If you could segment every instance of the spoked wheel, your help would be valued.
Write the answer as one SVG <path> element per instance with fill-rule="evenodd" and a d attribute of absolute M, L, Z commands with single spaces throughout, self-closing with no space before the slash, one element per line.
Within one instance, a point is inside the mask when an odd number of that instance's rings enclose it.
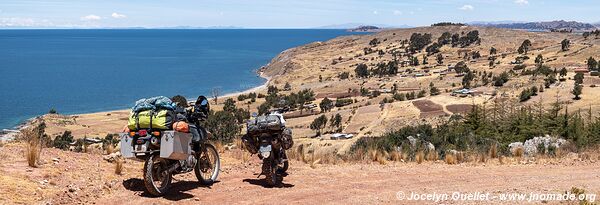
<path fill-rule="evenodd" d="M 160 158 L 158 155 L 154 154 L 148 157 L 145 162 L 144 167 L 144 184 L 147 191 L 152 195 L 157 196 L 161 196 L 165 194 L 168 190 L 172 180 L 172 175 L 166 171 L 168 168 L 168 164 L 166 159 Z"/>
<path fill-rule="evenodd" d="M 278 165 L 271 159 L 264 159 L 263 161 L 262 170 L 263 174 L 267 177 L 265 179 L 268 185 L 272 187 L 277 185 L 278 183 Z"/>
<path fill-rule="evenodd" d="M 202 184 L 206 185 L 210 185 L 214 183 L 217 179 L 219 173 L 220 167 L 220 159 L 217 151 L 215 147 L 208 143 L 202 145 L 201 151 L 198 156 L 198 160 L 195 169 L 195 174 L 197 178 Z"/>

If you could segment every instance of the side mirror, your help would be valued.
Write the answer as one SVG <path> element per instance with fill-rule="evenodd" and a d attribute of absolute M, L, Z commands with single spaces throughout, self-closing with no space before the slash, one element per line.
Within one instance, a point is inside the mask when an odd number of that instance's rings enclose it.
<path fill-rule="evenodd" d="M 255 112 L 254 112 L 250 115 L 254 118 L 255 118 L 259 115 Z"/>

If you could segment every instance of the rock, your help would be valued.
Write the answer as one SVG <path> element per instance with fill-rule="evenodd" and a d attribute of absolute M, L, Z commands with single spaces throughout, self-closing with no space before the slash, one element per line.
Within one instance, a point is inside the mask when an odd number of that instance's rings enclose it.
<path fill-rule="evenodd" d="M 117 152 L 106 155 L 102 158 L 105 158 L 103 159 L 109 162 L 113 162 L 116 161 L 117 158 L 121 157 L 121 155 L 120 151 L 117 151 Z"/>
<path fill-rule="evenodd" d="M 75 186 L 71 184 L 72 185 L 68 185 L 68 191 L 72 193 L 77 191 L 78 190 Z"/>
<path fill-rule="evenodd" d="M 417 139 L 412 136 L 410 136 L 406 138 L 410 141 L 409 142 L 413 148 L 417 146 L 416 145 Z"/>
<path fill-rule="evenodd" d="M 52 161 L 54 162 L 58 162 L 61 160 L 58 158 L 52 158 Z"/>

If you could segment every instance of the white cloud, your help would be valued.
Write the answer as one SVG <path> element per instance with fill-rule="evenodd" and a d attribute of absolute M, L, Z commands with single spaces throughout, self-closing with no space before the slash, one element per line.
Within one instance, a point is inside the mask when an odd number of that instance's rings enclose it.
<path fill-rule="evenodd" d="M 96 15 L 90 14 L 92 15 L 88 15 L 80 18 L 81 20 L 90 21 L 100 20 L 103 18 L 101 17 Z"/>
<path fill-rule="evenodd" d="M 374 16 L 375 15 L 378 15 L 378 11 L 373 11 Z"/>
<path fill-rule="evenodd" d="M 529 4 L 529 1 L 527 0 L 515 0 L 514 3 L 521 5 L 525 5 Z"/>
<path fill-rule="evenodd" d="M 126 15 L 113 12 L 111 16 L 111 17 L 116 19 L 127 18 L 127 17 Z"/>
<path fill-rule="evenodd" d="M 471 5 L 465 5 L 459 8 L 461 10 L 470 11 L 474 10 L 474 7 Z"/>
<path fill-rule="evenodd" d="M 403 13 L 403 12 L 398 10 L 394 10 L 393 13 L 393 15 L 402 15 Z"/>
<path fill-rule="evenodd" d="M 50 27 L 54 26 L 54 24 L 48 20 L 44 19 L 23 18 L 13 17 L 9 17 L 5 18 L 0 18 L 0 27 Z"/>

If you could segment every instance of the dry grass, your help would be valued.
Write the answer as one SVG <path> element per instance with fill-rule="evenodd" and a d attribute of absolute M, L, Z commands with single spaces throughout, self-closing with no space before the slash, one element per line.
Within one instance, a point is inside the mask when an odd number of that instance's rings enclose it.
<path fill-rule="evenodd" d="M 304 151 L 304 145 L 302 144 L 297 145 L 299 146 L 292 147 L 289 151 L 288 149 L 287 155 L 289 159 L 293 159 L 307 163 L 306 157 Z"/>
<path fill-rule="evenodd" d="M 367 152 L 370 160 L 374 162 L 378 162 L 378 163 L 383 165 L 387 164 L 387 158 L 389 154 L 385 151 L 382 151 L 374 149 L 369 149 Z"/>
<path fill-rule="evenodd" d="M 214 141 L 212 142 L 214 146 L 219 153 L 224 153 L 225 149 L 221 141 Z"/>
<path fill-rule="evenodd" d="M 30 141 L 28 144 L 27 148 L 27 152 L 26 156 L 28 164 L 31 167 L 38 167 L 38 163 L 40 158 L 41 148 L 41 146 L 37 143 Z"/>
<path fill-rule="evenodd" d="M 433 151 L 429 151 L 426 156 L 426 160 L 429 161 L 437 161 L 439 156 L 438 156 L 437 152 Z"/>
<path fill-rule="evenodd" d="M 399 152 L 394 150 L 395 151 L 393 151 L 389 153 L 390 159 L 392 161 L 403 161 L 403 154 Z"/>
<path fill-rule="evenodd" d="M 40 137 L 36 132 L 38 130 L 25 130 L 21 132 L 22 136 L 22 140 L 23 139 L 27 140 L 27 146 L 25 156 L 28 163 L 28 166 L 33 167 L 38 167 L 39 163 L 39 161 L 42 149 L 42 143 Z"/>
<path fill-rule="evenodd" d="M 114 146 L 112 144 L 108 144 L 105 149 L 107 155 L 108 154 L 112 154 L 114 151 Z"/>
<path fill-rule="evenodd" d="M 519 148 L 515 149 L 516 150 L 512 153 L 513 155 L 514 156 L 518 158 L 522 158 L 524 155 L 524 148 L 522 147 L 517 147 Z"/>
<path fill-rule="evenodd" d="M 120 175 L 122 175 L 123 171 L 123 166 L 124 160 L 120 158 L 119 158 L 115 160 L 115 174 Z"/>
<path fill-rule="evenodd" d="M 499 156 L 498 159 L 499 159 L 499 163 L 502 165 L 503 165 L 507 162 L 505 160 L 507 159 L 503 156 Z"/>
<path fill-rule="evenodd" d="M 425 155 L 423 151 L 418 151 L 415 156 L 415 161 L 419 164 L 421 164 L 425 159 Z"/>
<path fill-rule="evenodd" d="M 233 141 L 234 145 L 239 149 L 245 150 L 244 144 L 241 138 L 240 137 L 236 137 Z"/>
<path fill-rule="evenodd" d="M 497 146 L 495 143 L 491 145 L 489 150 L 489 154 L 488 154 L 490 158 L 497 158 L 498 156 L 497 150 Z"/>
<path fill-rule="evenodd" d="M 448 153 L 447 155 L 446 153 L 444 160 L 447 164 L 452 165 L 457 164 L 457 158 L 455 154 Z"/>
<path fill-rule="evenodd" d="M 465 159 L 464 152 L 458 152 L 456 155 L 456 159 L 457 163 L 460 163 L 465 161 Z"/>
<path fill-rule="evenodd" d="M 486 155 L 487 154 L 481 153 L 479 154 L 479 158 L 478 162 L 482 163 L 486 163 L 487 160 Z"/>

